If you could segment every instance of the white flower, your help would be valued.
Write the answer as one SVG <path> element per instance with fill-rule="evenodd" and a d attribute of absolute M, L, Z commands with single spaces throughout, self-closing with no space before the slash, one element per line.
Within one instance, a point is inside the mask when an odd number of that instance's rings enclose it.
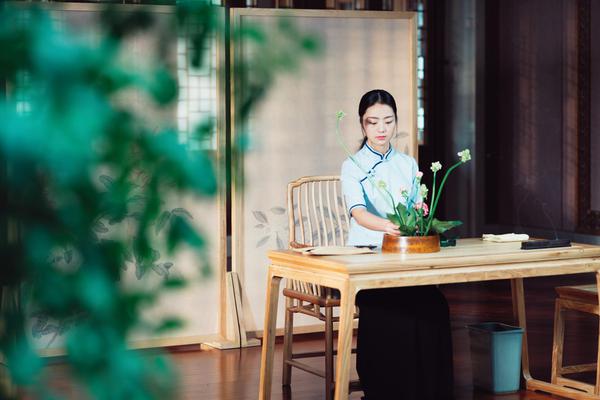
<path fill-rule="evenodd" d="M 424 199 L 426 199 L 428 194 L 428 189 L 426 185 L 421 183 L 419 191 L 420 196 Z"/>
<path fill-rule="evenodd" d="M 423 172 L 419 171 L 417 171 L 416 176 L 417 179 L 421 179 L 423 175 Z"/>
<path fill-rule="evenodd" d="M 471 160 L 470 150 L 469 149 L 465 149 L 462 151 L 457 153 L 457 154 L 460 158 L 462 163 L 464 163 L 470 160 Z"/>
<path fill-rule="evenodd" d="M 408 198 L 408 189 L 406 187 L 402 186 L 400 186 L 400 195 L 405 198 Z"/>
<path fill-rule="evenodd" d="M 441 170 L 442 167 L 441 163 L 436 161 L 432 163 L 430 168 L 432 172 L 436 172 L 440 170 Z"/>

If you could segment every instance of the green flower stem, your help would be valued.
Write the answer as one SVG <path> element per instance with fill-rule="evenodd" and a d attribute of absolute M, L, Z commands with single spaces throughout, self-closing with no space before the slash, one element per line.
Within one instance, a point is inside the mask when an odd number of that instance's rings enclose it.
<path fill-rule="evenodd" d="M 395 214 L 403 225 L 405 224 L 402 215 L 399 213 L 394 205 L 394 200 L 392 195 L 387 189 L 383 189 L 387 194 L 390 198 L 391 203 Z"/>
<path fill-rule="evenodd" d="M 344 117 L 338 117 L 336 120 L 336 136 L 339 143 L 345 152 L 353 161 L 360 169 L 364 171 L 363 169 L 354 158 L 348 147 L 346 145 L 341 136 L 340 125 L 341 119 Z"/>
<path fill-rule="evenodd" d="M 460 161 L 450 167 L 446 172 L 442 180 L 439 188 L 439 192 L 437 197 L 434 202 L 435 190 L 435 172 L 434 175 L 434 188 L 432 198 L 432 205 L 429 216 L 428 221 L 427 227 L 425 233 L 426 236 L 429 232 L 437 206 L 442 191 L 447 178 L 452 171 L 464 162 Z"/>
<path fill-rule="evenodd" d="M 429 211 L 429 215 L 427 219 L 427 231 L 422 231 L 422 236 L 426 236 L 429 230 L 429 227 L 433 219 L 434 211 L 434 210 L 433 206 L 436 200 L 436 179 L 437 171 L 433 171 L 432 193 L 430 202 L 431 206 Z"/>
<path fill-rule="evenodd" d="M 394 204 L 394 200 L 392 194 L 386 189 L 381 187 L 374 181 L 370 175 L 355 158 L 350 151 L 342 139 L 341 135 L 340 126 L 340 122 L 343 117 L 337 117 L 336 124 L 336 134 L 338 141 L 352 162 L 365 174 L 371 185 L 375 187 L 384 198 L 390 197 L 390 202 L 389 204 L 397 217 L 402 222 L 404 221 L 402 217 L 398 212 Z"/>

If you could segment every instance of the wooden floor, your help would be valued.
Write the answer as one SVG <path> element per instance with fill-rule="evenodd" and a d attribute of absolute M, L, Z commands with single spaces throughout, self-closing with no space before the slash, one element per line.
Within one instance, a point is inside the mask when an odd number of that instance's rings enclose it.
<path fill-rule="evenodd" d="M 185 399 L 222 400 L 256 400 L 258 396 L 258 381 L 260 362 L 260 348 L 238 350 L 176 353 L 174 357 L 183 377 L 181 397 Z M 299 400 L 323 400 L 323 380 L 294 368 L 292 380 L 291 393 L 283 394 L 281 386 L 281 370 L 282 346 L 279 342 L 277 347 L 272 399 Z M 556 397 L 526 392 L 497 396 L 480 391 L 474 392 L 471 386 L 471 374 L 470 361 L 459 356 L 456 368 L 456 400 L 515 400 L 519 399 L 540 400 L 556 399 Z M 310 337 L 300 339 L 298 346 L 303 351 L 319 350 L 323 344 L 322 339 Z M 461 351 L 463 346 L 462 332 L 458 332 L 458 349 Z M 356 400 L 361 399 L 362 392 L 353 392 L 349 398 Z M 322 367 L 322 361 L 316 358 L 312 364 L 317 367 Z M 358 379 L 353 366 L 352 379 Z"/>
<path fill-rule="evenodd" d="M 172 359 L 179 370 L 181 379 L 180 392 L 178 398 L 188 400 L 258 400 L 258 391 L 260 360 L 260 347 L 222 351 L 200 351 L 187 347 L 173 350 Z M 456 400 L 515 400 L 519 399 L 536 400 L 558 399 L 556 397 L 523 391 L 514 394 L 494 395 L 481 391 L 474 391 L 471 385 L 471 369 L 468 360 L 461 356 L 456 359 Z M 275 368 L 272 400 L 323 400 L 323 380 L 299 370 L 293 370 L 291 393 L 283 394 L 281 386 L 281 368 Z M 58 361 L 47 368 L 54 387 L 69 399 L 81 399 L 85 398 L 82 392 L 73 386 L 64 365 Z M 298 348 L 304 351 L 318 350 L 322 345 L 322 339 L 312 336 L 299 338 Z M 454 330 L 456 349 L 460 352 L 464 346 L 463 333 Z M 279 342 L 276 353 L 276 366 L 281 365 L 282 346 Z M 350 399 L 357 400 L 361 398 L 362 392 L 352 392 Z M 321 368 L 322 362 L 315 358 L 313 365 Z M 356 379 L 356 373 L 353 368 L 352 379 Z"/>
<path fill-rule="evenodd" d="M 464 325 L 485 321 L 513 323 L 509 284 L 505 281 L 494 282 L 443 286 L 443 290 L 449 301 L 451 309 L 455 367 L 456 400 L 515 400 L 519 399 L 536 400 L 559 399 L 548 395 L 523 391 L 514 394 L 496 395 L 473 390 L 468 331 Z M 170 349 L 174 363 L 180 371 L 181 380 L 179 398 L 184 399 L 221 400 L 257 400 L 260 363 L 260 347 L 222 351 L 201 351 L 188 347 L 186 348 Z M 526 291 L 528 306 L 528 324 L 530 339 L 532 371 L 535 377 L 549 379 L 553 315 L 554 286 L 579 282 L 571 280 L 550 280 L 546 278 L 526 283 Z M 584 361 L 591 362 L 595 360 L 598 319 L 578 315 L 569 317 L 566 334 L 566 361 Z M 276 346 L 275 374 L 272 399 L 318 400 L 323 398 L 323 380 L 298 370 L 293 371 L 291 395 L 283 395 L 281 385 L 281 368 L 282 346 L 280 342 Z M 82 393 L 73 387 L 64 365 L 54 361 L 48 368 L 54 386 L 71 399 L 83 399 Z M 323 340 L 317 334 L 299 337 L 297 341 L 298 349 L 306 351 L 319 350 L 323 345 Z M 361 392 L 351 393 L 351 399 L 360 399 Z M 314 366 L 322 367 L 322 359 L 314 359 Z M 357 376 L 353 366 L 353 380 Z"/>

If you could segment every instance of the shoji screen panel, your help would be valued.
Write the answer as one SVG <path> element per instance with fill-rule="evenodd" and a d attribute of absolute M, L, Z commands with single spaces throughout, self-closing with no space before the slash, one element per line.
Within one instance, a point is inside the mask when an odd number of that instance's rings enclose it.
<path fill-rule="evenodd" d="M 249 148 L 239 159 L 235 160 L 234 177 L 240 185 L 234 186 L 233 209 L 233 268 L 240 276 L 244 292 L 246 323 L 250 330 L 261 331 L 263 323 L 266 277 L 268 262 L 266 255 L 267 250 L 287 247 L 286 187 L 289 181 L 307 175 L 339 175 L 342 161 L 347 157 L 335 136 L 336 111 L 343 110 L 348 114 L 341 124 L 345 142 L 353 151 L 357 150 L 362 138 L 357 111 L 360 97 L 369 90 L 377 88 L 385 89 L 392 93 L 398 103 L 398 136 L 393 143 L 397 149 L 416 157 L 417 151 L 416 129 L 415 22 L 413 13 L 392 12 L 283 10 L 239 9 L 232 12 L 232 26 L 237 27 L 259 25 L 268 30 L 281 19 L 289 20 L 300 30 L 318 35 L 324 47 L 323 53 L 316 58 L 303 60 L 300 70 L 291 74 L 279 76 L 266 98 L 252 113 L 246 127 L 233 126 L 234 143 L 242 132 L 248 132 Z M 233 58 L 245 58 L 255 50 L 249 41 L 242 39 L 232 44 Z M 244 88 L 238 77 L 234 76 L 233 91 L 234 100 Z M 283 302 L 280 302 L 279 328 L 283 326 Z M 299 320 L 294 326 L 312 324 L 315 320 Z"/>

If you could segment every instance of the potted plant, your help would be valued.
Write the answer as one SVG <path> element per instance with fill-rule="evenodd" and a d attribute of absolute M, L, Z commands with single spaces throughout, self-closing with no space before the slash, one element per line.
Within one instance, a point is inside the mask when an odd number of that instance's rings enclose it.
<path fill-rule="evenodd" d="M 433 162 L 430 167 L 433 174 L 431 195 L 429 203 L 427 201 L 429 193 L 428 187 L 420 181 L 424 174 L 419 170 L 414 178 L 414 187 L 418 186 L 420 201 L 414 203 L 408 189 L 401 189 L 400 198 L 397 202 L 386 186 L 385 181 L 376 181 L 358 162 L 350 152 L 343 142 L 339 128 L 339 123 L 345 114 L 341 111 L 337 113 L 336 132 L 342 146 L 351 159 L 360 169 L 364 171 L 371 184 L 382 194 L 383 198 L 388 199 L 390 207 L 394 212 L 386 214 L 389 220 L 399 227 L 401 236 L 384 234 L 382 252 L 403 253 L 421 253 L 436 252 L 440 250 L 439 234 L 462 224 L 461 220 L 441 221 L 434 217 L 445 184 L 450 173 L 461 165 L 471 160 L 470 149 L 465 149 L 457 153 L 459 160 L 447 169 L 438 188 L 437 183 L 437 173 L 443 168 L 439 161 Z"/>

